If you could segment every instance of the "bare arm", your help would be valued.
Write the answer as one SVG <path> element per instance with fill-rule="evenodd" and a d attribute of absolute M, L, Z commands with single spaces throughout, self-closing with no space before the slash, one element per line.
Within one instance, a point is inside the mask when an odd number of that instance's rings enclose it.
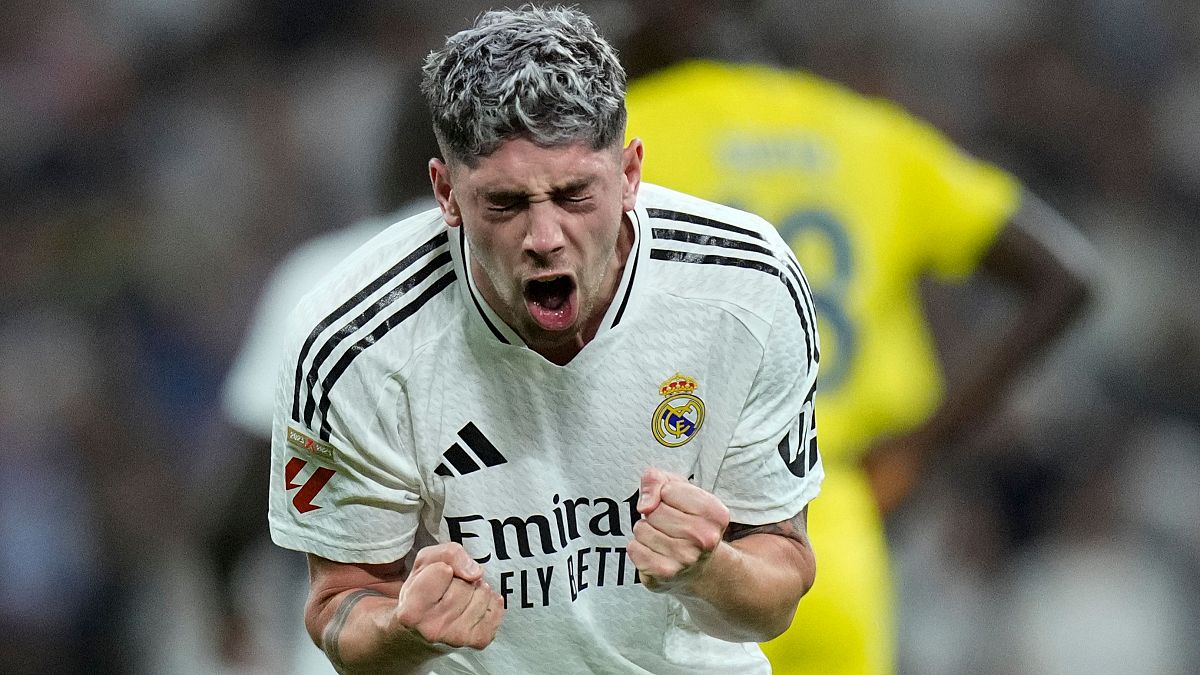
<path fill-rule="evenodd" d="M 643 478 L 639 510 L 645 517 L 637 523 L 628 549 L 646 587 L 651 591 L 669 593 L 687 607 L 692 619 L 702 631 L 719 638 L 736 642 L 766 641 L 782 633 L 790 624 L 800 598 L 811 588 L 815 578 L 815 560 L 806 530 L 806 510 L 787 521 L 761 526 L 729 524 L 728 512 L 718 498 L 681 478 L 651 468 Z"/>
<path fill-rule="evenodd" d="M 309 554 L 310 594 L 305 610 L 306 629 L 340 673 L 407 673 L 451 647 L 485 648 L 494 638 L 504 612 L 503 601 L 482 579 L 482 570 L 458 544 L 443 544 L 420 550 L 409 573 L 403 561 L 379 565 L 340 563 Z"/>
<path fill-rule="evenodd" d="M 1004 227 L 982 261 L 980 270 L 1019 292 L 1020 305 L 999 340 L 981 332 L 967 337 L 973 346 L 959 347 L 975 355 L 961 371 L 953 375 L 950 391 L 934 414 L 913 433 L 879 442 L 867 456 L 866 463 L 880 507 L 886 512 L 898 505 L 914 483 L 923 463 L 950 443 L 970 422 L 986 418 L 998 405 L 1012 380 L 1035 359 L 1040 350 L 1060 335 L 1086 303 L 1094 289 L 1099 262 L 1091 246 L 1074 227 L 1033 194 L 1026 192 L 1016 213 Z"/>

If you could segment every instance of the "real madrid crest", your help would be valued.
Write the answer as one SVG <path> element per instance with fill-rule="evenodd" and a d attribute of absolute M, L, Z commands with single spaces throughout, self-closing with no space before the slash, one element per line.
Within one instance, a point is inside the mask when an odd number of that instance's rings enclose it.
<path fill-rule="evenodd" d="M 661 384 L 659 392 L 665 399 L 655 409 L 651 423 L 651 430 L 656 439 L 665 447 L 678 447 L 690 441 L 699 431 L 703 423 L 705 415 L 705 407 L 703 401 L 693 393 L 698 385 L 695 379 L 677 372 Z"/>

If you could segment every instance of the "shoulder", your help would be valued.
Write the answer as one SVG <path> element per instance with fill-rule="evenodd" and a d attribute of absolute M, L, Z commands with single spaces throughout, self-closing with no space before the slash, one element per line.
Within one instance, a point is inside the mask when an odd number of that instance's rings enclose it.
<path fill-rule="evenodd" d="M 662 291 L 706 303 L 719 305 L 769 321 L 782 300 L 801 309 L 809 295 L 807 281 L 792 252 L 770 223 L 754 214 L 651 184 L 643 184 L 639 194 L 639 208 L 647 217 L 644 231 L 648 237 L 648 255 L 653 283 Z"/>
<path fill-rule="evenodd" d="M 790 267 L 799 267 L 790 249 L 768 221 L 752 213 L 644 182 L 640 190 L 638 204 L 647 217 L 651 259 L 667 263 L 687 263 L 693 273 L 724 278 L 752 278 L 762 276 L 757 282 L 770 284 L 772 277 L 784 277 Z M 729 289 L 735 297 L 744 294 L 734 289 Z M 744 275 L 746 271 L 758 272 L 760 275 Z"/>
<path fill-rule="evenodd" d="M 403 219 L 389 226 L 374 236 L 360 239 L 361 245 L 322 275 L 315 269 L 312 289 L 300 300 L 289 322 L 293 339 L 309 343 L 319 339 L 342 341 L 352 337 L 364 347 L 373 344 L 412 315 L 446 314 L 447 304 L 454 294 L 441 292 L 453 286 L 456 277 L 451 253 L 450 234 L 436 208 Z M 410 327 L 420 322 L 407 322 Z"/>

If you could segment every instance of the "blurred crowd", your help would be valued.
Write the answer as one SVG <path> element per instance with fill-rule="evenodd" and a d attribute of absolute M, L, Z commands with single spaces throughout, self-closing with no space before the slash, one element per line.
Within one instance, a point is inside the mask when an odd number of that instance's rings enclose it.
<path fill-rule="evenodd" d="M 0 256 L 0 671 L 18 673 L 280 672 L 301 600 L 303 561 L 265 543 L 236 570 L 256 622 L 236 655 L 220 648 L 208 586 L 214 570 L 201 542 L 229 496 L 243 446 L 220 404 L 221 387 L 271 267 L 308 238 L 384 212 L 387 181 L 425 181 L 423 162 L 391 171 L 385 156 L 400 111 L 414 104 L 410 86 L 424 54 L 474 17 L 484 2 L 287 0 L 11 0 L 0 13 Z M 704 54 L 810 69 L 868 95 L 889 98 L 932 123 L 968 150 L 1013 172 L 1084 231 L 1103 259 L 1099 293 L 1086 315 L 1010 393 L 1002 414 L 980 425 L 927 473 L 917 491 L 888 521 L 899 583 L 902 673 L 1179 673 L 1200 671 L 1200 91 L 1200 4 L 1186 0 L 899 0 L 888 2 L 577 2 L 643 68 L 654 64 L 654 43 L 643 36 L 671 24 Z M 955 349 L 954 331 L 1003 312 L 1006 298 L 977 286 L 926 289 L 948 366 L 972 357 Z"/>

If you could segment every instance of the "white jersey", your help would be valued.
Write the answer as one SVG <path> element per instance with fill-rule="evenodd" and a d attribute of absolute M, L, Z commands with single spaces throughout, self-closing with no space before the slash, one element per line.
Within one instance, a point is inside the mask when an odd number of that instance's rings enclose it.
<path fill-rule="evenodd" d="M 484 302 L 470 274 L 468 241 L 434 209 L 395 224 L 356 252 L 299 305 L 291 322 L 292 344 L 277 390 L 269 522 L 276 544 L 344 562 L 383 563 L 403 558 L 418 540 L 457 541 L 485 568 L 485 578 L 505 599 L 507 611 L 495 641 L 484 650 L 455 650 L 432 665 L 435 672 L 602 672 L 625 673 L 770 672 L 758 645 L 726 642 L 700 633 L 674 598 L 644 589 L 625 550 L 634 525 L 640 475 L 649 466 L 682 475 L 723 500 L 734 522 L 757 525 L 794 517 L 817 493 L 824 472 L 816 447 L 813 403 L 818 355 L 812 298 L 791 252 L 769 224 L 755 216 L 644 183 L 631 218 L 636 237 L 619 286 L 596 337 L 566 366 L 554 365 L 529 348 Z"/>

